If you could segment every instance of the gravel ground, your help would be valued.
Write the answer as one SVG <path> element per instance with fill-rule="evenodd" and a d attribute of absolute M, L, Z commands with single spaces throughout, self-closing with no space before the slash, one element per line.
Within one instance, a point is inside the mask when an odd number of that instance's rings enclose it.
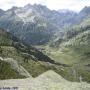
<path fill-rule="evenodd" d="M 1 90 L 90 90 L 90 84 L 89 84 L 85 82 L 78 83 L 76 82 L 71 82 L 66 80 L 59 75 L 53 71 L 50 70 L 46 72 L 39 76 L 35 78 L 18 79 L 5 80 L 1 80 L 0 82 L 0 86 Z M 9 89 L 5 89 L 6 88 L 11 88 Z M 4 89 L 2 89 L 3 87 Z"/>

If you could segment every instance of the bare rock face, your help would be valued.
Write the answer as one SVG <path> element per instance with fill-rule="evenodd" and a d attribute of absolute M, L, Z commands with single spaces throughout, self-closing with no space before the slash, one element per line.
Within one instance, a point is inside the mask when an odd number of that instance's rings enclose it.
<path fill-rule="evenodd" d="M 29 78 L 23 79 L 19 79 L 13 80 L 15 79 L 10 80 L 6 80 L 0 81 L 0 87 L 4 87 L 2 86 L 7 87 L 12 87 L 10 88 L 15 87 L 19 88 L 17 89 L 20 90 L 90 90 L 90 84 L 89 84 L 85 82 L 78 83 L 76 82 L 70 82 L 66 80 L 62 77 L 53 71 L 49 70 L 51 71 L 48 71 L 41 75 L 35 78 Z"/>

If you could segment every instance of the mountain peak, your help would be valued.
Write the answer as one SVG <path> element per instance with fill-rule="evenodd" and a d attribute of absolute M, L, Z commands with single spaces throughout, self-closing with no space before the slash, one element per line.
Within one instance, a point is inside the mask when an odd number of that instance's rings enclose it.
<path fill-rule="evenodd" d="M 14 6 L 9 10 L 13 10 L 13 11 L 17 9 L 18 9 L 18 7 Z"/>
<path fill-rule="evenodd" d="M 86 6 L 79 12 L 82 14 L 89 14 L 90 12 L 90 6 Z"/>
<path fill-rule="evenodd" d="M 5 10 L 0 9 L 0 16 L 3 15 L 4 11 Z"/>
<path fill-rule="evenodd" d="M 29 8 L 33 5 L 30 4 L 28 4 L 23 7 L 25 7 Z"/>
<path fill-rule="evenodd" d="M 3 12 L 5 11 L 1 9 L 0 8 L 0 13 L 2 11 Z"/>

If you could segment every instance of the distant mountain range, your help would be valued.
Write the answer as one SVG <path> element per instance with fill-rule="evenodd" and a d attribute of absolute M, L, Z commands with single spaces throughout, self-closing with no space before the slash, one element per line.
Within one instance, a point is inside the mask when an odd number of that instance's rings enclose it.
<path fill-rule="evenodd" d="M 61 13 L 57 11 L 52 10 L 54 11 L 49 10 L 46 6 L 38 5 L 37 4 L 33 5 L 27 4 L 29 5 L 27 5 L 23 7 L 17 8 L 19 7 L 13 7 L 10 9 L 6 11 L 0 10 L 0 25 L 1 27 L 6 29 L 8 31 L 12 33 L 22 40 L 29 43 L 34 44 L 40 44 L 47 43 L 51 38 L 55 36 L 55 33 L 61 31 L 59 30 L 68 25 L 73 25 L 71 24 L 75 23 L 74 17 L 77 15 L 76 13 L 71 11 L 67 11 L 67 13 Z"/>
<path fill-rule="evenodd" d="M 13 7 L 10 9 L 6 11 L 0 10 L 0 26 L 10 32 L 17 36 L 18 38 L 26 42 L 26 43 L 28 42 L 30 44 L 41 44 L 46 43 L 52 39 L 52 38 L 56 37 L 59 32 L 60 34 L 58 35 L 63 35 L 60 32 L 64 31 L 62 29 L 73 25 L 76 24 L 77 24 L 85 18 L 90 14 L 90 7 L 86 7 L 81 11 L 78 14 L 72 11 L 68 10 L 61 10 L 57 11 L 53 10 L 52 11 L 50 10 L 45 6 L 35 4 L 33 5 L 27 4 L 29 5 L 27 5 L 23 7 Z"/>
<path fill-rule="evenodd" d="M 55 71 L 59 74 L 61 75 L 68 80 L 73 81 L 80 81 L 81 77 L 83 82 L 84 81 L 90 82 L 90 8 L 89 6 L 84 8 L 78 13 L 68 10 L 59 10 L 57 11 L 48 9 L 46 6 L 34 4 L 34 5 L 27 4 L 29 5 L 27 5 L 23 7 L 13 7 L 10 9 L 6 11 L 0 10 L 0 27 L 4 29 L 0 29 L 0 47 L 1 53 L 0 55 L 2 60 L 0 61 L 1 67 L 2 68 L 2 65 L 5 66 L 1 71 L 4 73 L 1 74 L 1 79 L 5 79 L 13 77 L 14 78 L 21 78 L 26 77 L 29 73 L 34 77 L 48 70 L 49 69 L 51 69 Z M 18 69 L 17 69 L 19 64 L 22 68 L 18 68 L 21 70 L 21 73 L 16 73 Z M 14 72 L 11 67 L 14 64 L 12 63 L 16 63 L 17 67 L 14 67 Z M 14 74 L 11 76 L 5 74 L 9 71 Z M 4 70 L 8 67 L 8 71 L 4 72 Z M 25 71 L 28 71 L 23 75 L 21 74 Z M 17 62 L 14 62 L 14 60 L 17 61 Z M 34 47 L 31 46 L 33 45 Z M 9 58 L 10 60 L 7 59 Z"/>

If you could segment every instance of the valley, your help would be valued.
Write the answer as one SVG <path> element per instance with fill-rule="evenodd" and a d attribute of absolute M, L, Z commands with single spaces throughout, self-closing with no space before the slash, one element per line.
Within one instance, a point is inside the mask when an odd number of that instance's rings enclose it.
<path fill-rule="evenodd" d="M 36 87 L 38 87 L 38 90 L 67 90 L 67 88 L 69 88 L 68 90 L 89 90 L 90 88 L 90 35 L 90 8 L 89 6 L 84 8 L 79 12 L 77 13 L 73 11 L 65 10 L 67 11 L 59 10 L 57 11 L 48 9 L 46 6 L 36 4 L 32 5 L 29 4 L 23 7 L 12 7 L 12 8 L 5 11 L 4 10 L 0 10 L 0 87 L 4 85 L 7 87 L 8 86 L 16 86 L 20 87 L 20 90 L 37 90 Z M 24 87 L 23 88 L 20 86 L 24 85 Z M 18 83 L 21 82 L 23 83 Z M 61 86 L 63 87 L 58 87 Z"/>

